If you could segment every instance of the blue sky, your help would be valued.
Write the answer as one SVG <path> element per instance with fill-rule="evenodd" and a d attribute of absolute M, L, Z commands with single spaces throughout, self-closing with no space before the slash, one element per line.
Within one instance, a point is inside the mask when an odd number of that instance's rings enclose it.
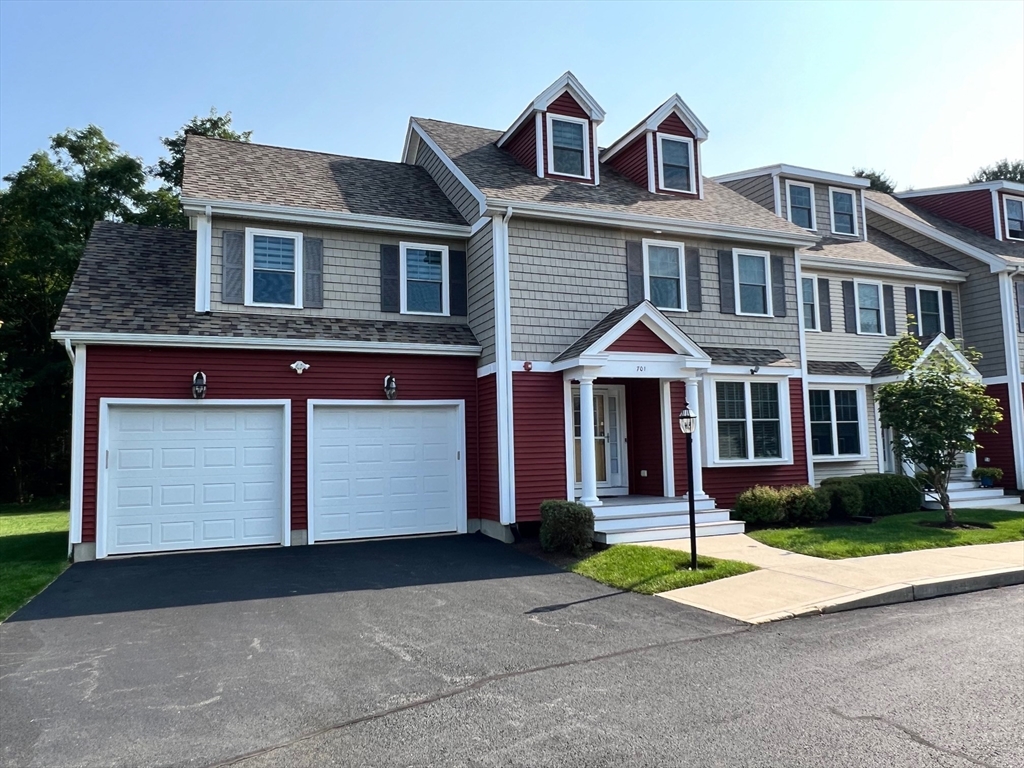
<path fill-rule="evenodd" d="M 0 174 L 15 170 L 56 131 L 95 123 L 126 150 L 151 164 L 162 153 L 158 139 L 212 106 L 233 112 L 237 128 L 252 129 L 258 142 L 397 161 L 410 114 L 505 129 L 533 97 L 569 68 L 608 112 L 598 138 L 606 146 L 676 91 L 711 130 L 704 152 L 705 172 L 712 175 L 780 161 L 840 172 L 864 165 L 886 170 L 902 187 L 961 183 L 977 168 L 1000 158 L 1024 158 L 1024 2 L 796 3 L 386 3 L 29 3 L 0 0 Z"/>

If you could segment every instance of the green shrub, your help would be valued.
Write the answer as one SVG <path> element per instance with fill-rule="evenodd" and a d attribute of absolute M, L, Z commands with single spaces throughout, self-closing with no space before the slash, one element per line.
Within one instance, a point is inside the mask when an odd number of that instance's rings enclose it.
<path fill-rule="evenodd" d="M 829 505 L 828 519 L 841 520 L 861 515 L 863 511 L 863 494 L 860 488 L 852 482 L 850 478 L 829 478 L 822 481 L 820 490 L 828 501 Z"/>
<path fill-rule="evenodd" d="M 733 511 L 734 516 L 752 525 L 764 526 L 782 523 L 785 521 L 786 513 L 781 489 L 765 486 L 754 486 L 741 493 L 736 500 Z"/>
<path fill-rule="evenodd" d="M 782 489 L 786 514 L 786 522 L 791 525 L 809 525 L 823 520 L 827 517 L 831 503 L 830 496 L 826 492 L 804 485 Z"/>
<path fill-rule="evenodd" d="M 903 475 L 870 473 L 850 477 L 850 481 L 859 488 L 863 496 L 863 514 L 874 516 L 883 516 L 916 512 L 921 508 L 921 485 L 914 479 Z"/>
<path fill-rule="evenodd" d="M 595 520 L 592 510 L 588 506 L 565 500 L 546 500 L 540 506 L 541 519 L 540 536 L 541 547 L 546 551 L 570 553 L 574 555 L 580 555 L 592 548 Z"/>

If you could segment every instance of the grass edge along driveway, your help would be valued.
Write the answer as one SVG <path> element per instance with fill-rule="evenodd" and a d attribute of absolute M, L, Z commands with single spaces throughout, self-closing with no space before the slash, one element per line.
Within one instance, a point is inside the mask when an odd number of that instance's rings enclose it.
<path fill-rule="evenodd" d="M 690 557 L 689 552 L 644 545 L 618 544 L 597 552 L 569 566 L 571 571 L 612 587 L 648 595 L 700 584 L 757 570 L 756 566 L 743 562 L 698 556 L 698 571 L 689 571 Z"/>
<path fill-rule="evenodd" d="M 827 559 L 842 559 L 938 548 L 1007 542 L 1024 540 L 1024 512 L 987 509 L 958 509 L 955 514 L 959 523 L 989 523 L 993 528 L 959 529 L 952 530 L 921 525 L 922 522 L 942 522 L 943 511 L 933 511 L 894 515 L 880 518 L 869 524 L 835 525 L 830 524 L 807 527 L 752 530 L 746 532 L 750 537 L 769 546 L 802 554 Z"/>
<path fill-rule="evenodd" d="M 24 505 L 0 504 L 0 621 L 4 620 L 47 586 L 68 567 L 67 542 L 69 520 L 68 503 L 66 499 L 47 499 Z"/>

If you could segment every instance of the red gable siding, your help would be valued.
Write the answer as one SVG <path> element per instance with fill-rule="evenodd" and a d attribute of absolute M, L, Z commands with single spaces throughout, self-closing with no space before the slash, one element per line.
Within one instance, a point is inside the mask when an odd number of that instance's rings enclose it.
<path fill-rule="evenodd" d="M 634 379 L 626 381 L 625 390 L 627 425 L 627 448 L 629 492 L 633 494 L 660 496 L 664 495 L 663 470 L 660 383 L 658 379 Z M 648 477 L 641 477 L 641 470 L 646 470 Z"/>
<path fill-rule="evenodd" d="M 222 399 L 291 399 L 291 528 L 306 529 L 306 402 L 308 398 L 382 400 L 382 381 L 389 372 L 396 375 L 400 399 L 460 399 L 465 401 L 468 516 L 475 517 L 480 506 L 477 425 L 478 421 L 476 359 L 467 357 L 442 357 L 279 351 L 89 346 L 86 380 L 83 518 L 83 542 L 95 541 L 99 399 L 112 397 L 133 398 L 191 399 L 190 385 L 193 373 L 200 369 L 208 375 L 208 397 Z M 312 367 L 299 377 L 288 366 L 300 358 Z"/>
<path fill-rule="evenodd" d="M 992 237 L 995 237 L 995 225 L 993 218 L 991 191 L 986 189 L 952 193 L 928 195 L 905 198 L 903 201 L 911 205 L 920 207 L 938 215 Z"/>
<path fill-rule="evenodd" d="M 693 139 L 694 166 L 692 170 L 696 185 L 699 190 L 700 170 L 697 142 L 692 132 L 678 116 L 673 111 L 658 127 L 657 132 L 686 137 Z M 655 188 L 658 193 L 671 194 L 686 197 L 695 197 L 698 193 L 682 193 L 663 189 L 660 185 L 658 170 L 658 143 L 656 135 L 652 142 L 653 159 L 655 174 Z"/>
<path fill-rule="evenodd" d="M 675 351 L 642 322 L 638 322 L 621 335 L 614 343 L 607 348 L 608 351 L 665 354 L 675 354 Z"/>
<path fill-rule="evenodd" d="M 589 116 L 584 109 L 569 92 L 565 92 L 550 104 L 546 113 L 542 113 L 542 125 L 543 159 L 546 177 L 584 183 L 593 181 L 594 168 L 597 162 L 597 143 L 593 123 L 589 120 Z M 547 113 L 575 117 L 588 120 L 590 155 L 590 173 L 587 179 L 548 173 L 548 156 Z"/>
<path fill-rule="evenodd" d="M 478 439 L 479 453 L 478 457 L 479 477 L 479 517 L 496 521 L 500 519 L 499 500 L 499 472 L 497 423 L 498 419 L 497 400 L 497 381 L 495 373 L 477 379 L 479 411 L 478 424 Z"/>
<path fill-rule="evenodd" d="M 514 159 L 532 172 L 536 173 L 536 131 L 535 120 L 528 119 L 505 145 L 505 149 L 512 155 Z"/>
<path fill-rule="evenodd" d="M 1003 414 L 1003 419 L 996 428 L 996 432 L 979 434 L 977 438 L 979 445 L 976 456 L 979 467 L 997 467 L 1003 469 L 1004 475 L 1000 485 L 1005 488 L 1016 489 L 1020 487 L 1016 475 L 1012 433 L 1015 426 L 1011 422 L 1011 414 L 1009 398 L 1009 384 L 999 384 L 987 386 L 986 390 L 988 395 L 997 399 Z"/>
<path fill-rule="evenodd" d="M 516 521 L 523 522 L 540 520 L 540 503 L 547 499 L 565 499 L 567 490 L 564 387 L 562 373 L 513 372 L 513 424 L 515 451 L 515 471 Z"/>
<path fill-rule="evenodd" d="M 646 190 L 648 187 L 648 171 L 646 133 L 642 133 L 626 147 L 615 155 L 609 163 L 612 168 Z"/>
<path fill-rule="evenodd" d="M 548 111 L 554 114 L 565 115 L 585 119 L 589 119 L 589 115 L 573 96 L 566 90 L 548 106 Z"/>

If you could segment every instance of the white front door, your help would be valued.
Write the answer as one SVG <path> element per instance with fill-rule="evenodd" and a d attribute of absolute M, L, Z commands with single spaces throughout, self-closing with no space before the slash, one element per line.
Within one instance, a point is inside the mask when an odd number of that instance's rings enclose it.
<path fill-rule="evenodd" d="M 463 425 L 458 405 L 394 404 L 341 405 L 313 404 L 309 445 L 310 538 L 319 541 L 433 533 L 458 532 L 460 520 L 465 520 Z"/>
<path fill-rule="evenodd" d="M 624 388 L 620 386 L 593 386 L 594 399 L 595 461 L 598 489 L 604 495 L 628 494 L 625 466 L 625 443 Z M 572 386 L 575 482 L 578 495 L 582 488 L 581 463 L 580 395 L 578 386 Z"/>

